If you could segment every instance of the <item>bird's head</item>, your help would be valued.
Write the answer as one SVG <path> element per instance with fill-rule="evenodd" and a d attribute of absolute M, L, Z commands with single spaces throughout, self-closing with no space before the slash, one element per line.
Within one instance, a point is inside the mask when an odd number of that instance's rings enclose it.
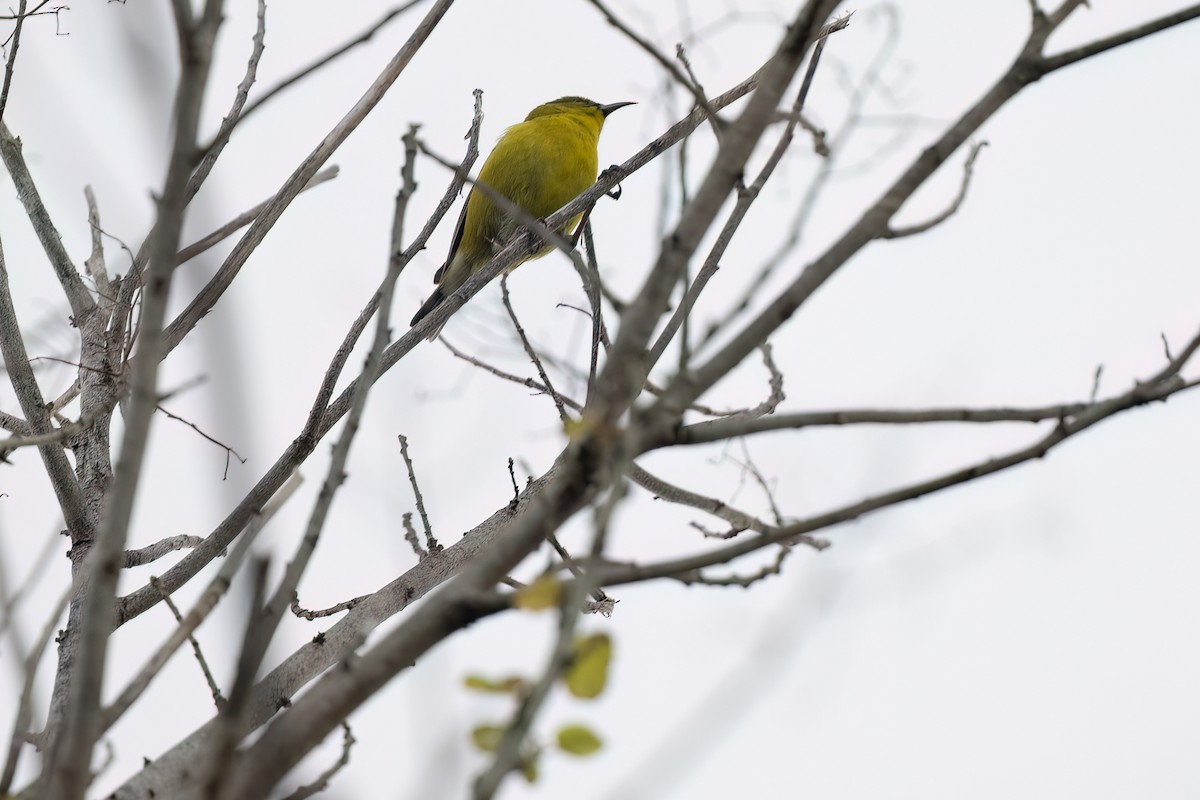
<path fill-rule="evenodd" d="M 577 96 L 566 96 L 538 106 L 527 115 L 526 122 L 537 118 L 560 114 L 585 115 L 594 119 L 601 125 L 606 117 L 615 110 L 635 103 L 631 101 L 620 102 L 604 105 L 589 99 Z"/>

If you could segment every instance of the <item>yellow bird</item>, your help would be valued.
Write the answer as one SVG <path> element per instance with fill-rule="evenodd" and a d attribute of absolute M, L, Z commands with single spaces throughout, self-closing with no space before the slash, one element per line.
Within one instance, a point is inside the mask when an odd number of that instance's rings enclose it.
<path fill-rule="evenodd" d="M 478 180 L 538 220 L 546 218 L 591 186 L 598 173 L 598 139 L 606 116 L 631 102 L 602 105 L 588 99 L 571 95 L 536 107 L 519 123 L 509 128 L 501 137 L 481 169 Z M 472 189 L 460 215 L 447 259 L 433 276 L 437 287 L 410 322 L 414 326 L 430 313 L 503 247 L 522 226 L 487 199 L 483 192 Z M 577 226 L 582 215 L 575 216 L 557 231 L 564 236 Z M 524 261 L 541 257 L 554 248 L 548 244 Z M 440 333 L 441 325 L 430 331 L 426 338 L 433 342 Z"/>

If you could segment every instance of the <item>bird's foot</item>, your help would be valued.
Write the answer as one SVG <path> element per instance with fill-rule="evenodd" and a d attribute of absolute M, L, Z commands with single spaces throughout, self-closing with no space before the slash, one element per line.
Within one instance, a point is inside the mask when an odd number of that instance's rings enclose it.
<path fill-rule="evenodd" d="M 614 177 L 623 177 L 624 173 L 619 165 L 612 165 L 601 172 L 600 179 L 608 179 Z M 622 188 L 619 182 L 614 188 L 605 193 L 610 197 L 615 200 L 619 199 L 622 193 Z"/>

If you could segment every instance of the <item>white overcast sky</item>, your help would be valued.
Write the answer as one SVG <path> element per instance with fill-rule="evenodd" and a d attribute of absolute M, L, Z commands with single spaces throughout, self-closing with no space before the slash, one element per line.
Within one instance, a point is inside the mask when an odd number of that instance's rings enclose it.
<path fill-rule="evenodd" d="M 794 554 L 783 573 L 746 591 L 659 583 L 616 589 L 617 614 L 582 624 L 613 635 L 617 654 L 610 689 L 593 704 L 554 698 L 536 733 L 581 720 L 603 734 L 606 749 L 588 760 L 546 754 L 537 786 L 509 781 L 505 798 L 1183 798 L 1200 794 L 1199 582 L 1200 395 L 1192 393 L 1109 420 L 1036 463 L 829 531 L 832 549 Z M 987 123 L 970 195 L 957 217 L 924 236 L 868 246 L 772 338 L 788 398 L 782 409 L 1047 404 L 1086 399 L 1102 363 L 1101 393 L 1118 393 L 1163 366 L 1161 334 L 1178 347 L 1200 327 L 1200 271 L 1197 259 L 1200 23 L 1188 24 L 1059 72 L 1030 87 Z M 446 158 L 460 158 L 475 88 L 484 89 L 483 151 L 535 104 L 566 94 L 640 102 L 611 116 L 601 141 L 601 166 L 625 160 L 687 109 L 665 107 L 662 70 L 579 0 L 459 0 L 378 109 L 333 158 L 341 176 L 296 201 L 195 336 L 166 364 L 165 389 L 207 379 L 164 404 L 249 458 L 222 483 L 224 452 L 160 415 L 130 545 L 209 531 L 296 435 L 333 349 L 382 276 L 406 125 Z M 446 544 L 509 500 L 508 457 L 523 475 L 541 473 L 564 442 L 551 402 L 467 367 L 438 345 L 423 345 L 384 377 L 371 399 L 345 484 L 300 597 L 317 608 L 375 590 L 412 565 L 398 519 L 413 506 L 395 436 L 407 434 L 435 527 Z M 81 264 L 89 248 L 82 185 L 95 187 L 105 230 L 135 247 L 145 233 L 166 159 L 174 39 L 164 3 L 79 3 L 60 17 L 27 22 L 7 114 L 72 255 Z M 1027 1 L 911 2 L 858 7 L 851 27 L 831 39 L 807 109 L 819 125 L 842 125 L 848 91 L 896 27 L 893 55 L 798 250 L 781 266 L 782 284 L 846 228 L 898 173 L 999 76 L 1027 34 Z M 552 617 L 504 614 L 443 643 L 351 717 L 358 744 L 329 797 L 458 798 L 484 762 L 466 743 L 473 725 L 507 719 L 510 704 L 460 689 L 464 674 L 537 674 L 555 625 Z M 788 515 L 799 517 L 1017 447 L 1042 428 L 822 429 L 754 438 L 747 447 Z M 269 195 L 355 101 L 425 11 L 418 7 L 329 69 L 264 107 L 237 135 L 187 220 L 189 241 Z M 612 1 L 615 9 L 668 53 L 684 37 L 701 82 L 714 95 L 738 82 L 768 56 L 796 4 L 777 0 Z M 191 653 L 181 651 L 141 706 L 111 731 L 117 760 L 94 786 L 98 797 L 211 716 L 212 706 Z M 5 176 L 0 183 L 0 233 L 31 355 L 71 356 L 66 307 Z M 710 320 L 736 295 L 783 235 L 819 163 L 801 136 L 731 249 L 697 314 Z M 620 202 L 600 202 L 594 218 L 603 273 L 619 296 L 634 292 L 655 254 L 663 173 L 657 164 L 626 181 Z M 390 5 L 272 2 L 259 84 L 264 87 L 357 34 Z M 24 575 L 58 521 L 35 451 L 20 451 L 0 471 L 0 543 L 10 584 Z M 587 363 L 580 315 L 554 304 L 584 302 L 573 270 L 555 254 L 515 272 L 510 284 L 527 330 L 553 354 Z M 650 501 L 635 490 L 614 529 L 614 554 L 646 561 L 703 546 L 687 523 L 704 516 Z M 765 513 L 761 494 L 742 482 L 737 445 L 650 455 L 644 466 L 688 487 Z M 502 321 L 498 287 L 489 287 L 445 329 L 450 340 L 523 375 L 529 368 Z M 243 71 L 254 21 L 253 2 L 229 2 L 203 126 L 214 132 Z M 1050 41 L 1057 51 L 1183 7 L 1180 2 L 1095 0 Z M 173 625 L 161 606 L 116 634 L 107 690 L 113 692 Z M 327 445 L 304 470 L 308 483 L 259 542 L 279 565 L 290 555 L 324 473 Z M 227 690 L 246 597 L 237 591 L 198 636 Z M 445 252 L 455 211 L 398 285 L 393 325 L 403 331 Z M 961 151 L 900 214 L 913 223 L 939 211 L 958 188 Z M 30 638 L 67 580 L 68 560 L 55 555 L 21 619 Z M 759 402 L 767 385 L 755 360 L 704 399 L 716 407 Z M 443 193 L 448 171 L 423 159 L 409 228 L 414 231 Z M 217 254 L 185 267 L 176 286 L 176 309 L 220 263 Z M 284 622 L 269 658 L 284 657 L 325 624 Z M 291 787 L 337 758 L 337 735 L 286 782 Z M 694 186 L 714 149 L 706 129 L 688 151 Z M 44 369 L 43 390 L 53 397 L 70 381 L 69 370 Z M 109 269 L 126 272 L 129 258 L 109 240 Z M 0 727 L 7 727 L 16 691 L 0 692 Z M 564 533 L 569 547 L 588 540 L 578 522 Z M 125 577 L 126 592 L 166 564 Z M 18 410 L 7 387 L 0 408 Z"/>

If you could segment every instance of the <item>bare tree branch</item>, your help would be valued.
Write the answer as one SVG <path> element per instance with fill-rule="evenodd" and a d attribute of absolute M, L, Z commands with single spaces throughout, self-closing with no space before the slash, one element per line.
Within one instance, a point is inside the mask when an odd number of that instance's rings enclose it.
<path fill-rule="evenodd" d="M 737 122 L 727 129 L 718 157 L 660 253 L 656 263 L 623 316 L 620 330 L 610 349 L 608 362 L 598 381 L 599 389 L 590 408 L 601 421 L 627 408 L 646 377 L 650 366 L 645 355 L 647 343 L 659 318 L 666 310 L 670 292 L 687 262 L 740 177 L 746 161 L 770 120 L 784 91 L 790 83 L 811 43 L 817 39 L 824 22 L 836 3 L 823 1 L 807 3 L 763 73 L 760 83 Z M 677 407 L 681 410 L 699 395 L 694 395 Z M 664 397 L 659 404 L 670 402 Z"/>
<path fill-rule="evenodd" d="M 124 554 L 123 568 L 131 568 L 151 563 L 163 557 L 169 553 L 196 546 L 204 540 L 200 537 L 185 535 L 178 535 L 160 540 L 151 545 L 134 550 L 127 550 Z"/>
<path fill-rule="evenodd" d="M 1046 74 L 1045 61 L 1041 53 L 1048 37 L 1078 2 L 1068 0 L 1044 26 L 1035 26 L 1014 62 L 1000 79 L 897 179 L 876 203 L 822 255 L 804 269 L 798 278 L 721 349 L 689 374 L 677 377 L 651 413 L 666 427 L 672 426 L 679 413 L 745 358 L 750 351 L 774 332 L 835 272 L 868 243 L 884 235 L 892 218 L 919 186 L 988 119 L 1022 89 Z"/>
<path fill-rule="evenodd" d="M 273 716 L 278 718 L 238 763 L 230 762 L 229 794 L 264 795 L 284 771 L 330 731 L 336 723 L 385 682 L 452 631 L 504 607 L 494 590 L 510 569 L 552 536 L 565 519 L 593 501 L 603 509 L 615 508 L 617 493 L 596 500 L 616 485 L 637 454 L 647 449 L 675 444 L 688 435 L 719 437 L 722 428 L 683 427 L 684 433 L 671 436 L 704 390 L 687 370 L 670 386 L 651 416 L 630 404 L 646 388 L 646 343 L 666 312 L 666 302 L 684 272 L 694 226 L 695 241 L 709 235 L 716 210 L 706 222 L 701 211 L 685 218 L 647 285 L 662 298 L 638 299 L 626 309 L 616 345 L 629 345 L 620 353 L 615 345 L 589 399 L 585 424 L 549 472 L 532 483 L 513 505 L 502 508 L 480 527 L 481 535 L 424 557 L 413 570 L 377 592 L 344 603 L 347 614 L 330 629 L 286 659 L 246 695 L 245 713 L 236 722 L 209 723 L 171 750 L 118 792 L 117 797 L 145 796 L 149 786 L 159 792 L 164 776 L 213 748 L 214 736 L 227 744 Z M 308 456 L 318 440 L 349 412 L 381 373 L 409 352 L 420 337 L 415 328 L 385 349 L 376 368 L 367 370 L 334 401 L 313 409 L 302 435 L 252 493 L 268 493 L 284 463 L 296 464 Z M 746 585 L 778 571 L 793 542 L 809 535 L 779 521 L 774 524 L 754 520 L 770 536 L 744 536 L 735 544 L 776 548 L 774 563 L 747 574 L 715 578 L 696 563 L 662 577 L 708 583 Z M 287 712 L 277 714 L 302 685 L 364 643 L 368 632 L 461 569 L 458 576 L 438 594 L 410 611 L 401 625 L 353 661 L 353 669 L 331 670 Z M 700 188 L 691 206 L 723 203 L 730 187 L 738 187 L 744 163 L 725 146 L 710 184 Z M 180 584 L 213 555 L 206 553 L 239 535 L 235 515 L 245 513 L 241 505 L 171 579 Z M 516 240 L 463 289 L 458 305 L 537 242 L 535 231 Z M 727 435 L 742 435 L 751 422 L 769 425 L 774 417 L 745 418 L 755 414 L 768 414 L 782 398 L 782 386 L 774 386 L 778 370 L 773 368 L 771 400 L 745 412 L 747 417 L 725 420 Z M 605 186 L 615 185 L 627 171 L 605 176 L 560 213 L 564 220 L 596 200 Z M 712 358 L 698 369 L 700 381 L 723 378 L 766 338 L 764 334 L 718 371 Z M 896 206 L 875 208 L 873 238 L 881 238 L 908 193 L 889 196 Z M 1065 2 L 1031 39 L 1044 40 L 1073 5 Z M 775 61 L 763 74 L 762 89 L 784 91 Z M 576 567 L 614 575 L 627 566 L 584 562 Z M 645 164 L 672 144 L 665 137 L 629 162 L 645 157 Z M 778 100 L 763 102 L 765 124 L 778 119 Z M 757 123 L 748 109 L 738 124 L 749 137 Z M 933 170 L 954 151 L 933 153 Z M 685 137 L 705 116 L 689 115 Z M 598 307 L 593 303 L 593 326 L 603 331 Z M 643 437 L 635 431 L 650 419 L 651 435 Z M 139 614 L 137 592 L 126 607 Z M 323 386 L 317 401 L 325 402 L 333 394 Z M 796 47 L 805 33 L 792 28 Z M 534 389 L 547 384 L 530 380 L 522 382 Z M 1168 386 L 1172 393 L 1181 390 L 1179 380 Z M 606 379 L 615 376 L 627 384 L 622 387 Z M 563 408 L 578 406 L 564 396 Z M 1061 425 L 1075 424 L 1079 418 L 1073 415 Z M 1080 414 L 1093 410 L 1091 404 L 1083 404 Z M 755 145 L 735 141 L 735 149 Z M 964 410 L 968 415 L 996 410 Z M 758 94 L 750 103 L 757 115 Z M 546 226 L 553 231 L 557 214 Z"/>
<path fill-rule="evenodd" d="M 251 50 L 243 80 L 237 87 L 231 108 L 224 118 L 213 140 L 203 151 L 203 155 L 189 179 L 185 193 L 185 205 L 193 199 L 209 175 L 228 142 L 234 127 L 237 123 L 257 74 L 258 65 L 265 47 L 265 19 L 266 9 L 265 0 L 257 0 L 256 30 L 252 40 Z"/>
<path fill-rule="evenodd" d="M 0 154 L 13 182 L 20 200 L 68 301 L 77 327 L 95 307 L 95 303 L 63 245 L 60 236 L 45 207 L 24 159 L 20 140 L 13 136 L 6 124 L 0 121 Z"/>
<path fill-rule="evenodd" d="M 247 104 L 238 117 L 237 123 L 240 124 L 256 110 L 279 93 L 333 62 L 359 45 L 367 43 L 387 24 L 425 0 L 410 0 L 384 14 L 379 20 L 354 39 L 297 71 L 267 90 L 253 101 Z"/>
<path fill-rule="evenodd" d="M 720 261 L 754 201 L 755 202 L 789 147 L 803 106 L 810 81 L 805 81 L 793 105 L 793 119 L 789 121 L 767 160 L 750 186 L 740 188 L 737 193 L 737 200 L 701 268 L 674 312 L 652 347 L 650 353 L 650 368 L 660 360 L 668 345 L 690 316 L 696 301 L 708 282 L 718 272 Z M 818 62 L 818 53 L 815 49 L 807 75 L 812 76 Z M 687 349 L 686 334 L 681 346 Z"/>
<path fill-rule="evenodd" d="M 320 439 L 334 424 L 327 407 L 342 370 L 355 344 L 377 308 L 380 296 L 377 291 L 353 323 L 325 373 L 302 431 L 238 505 L 207 538 L 205 542 L 160 578 L 172 592 L 185 583 L 230 544 L 257 511 L 284 483 L 298 466 L 312 453 Z M 478 156 L 478 137 L 482 118 L 481 93 L 477 92 L 474 118 L 470 129 L 468 146 L 462 169 L 451 182 L 434 212 L 413 242 L 404 252 L 392 255 L 407 263 L 423 248 L 463 186 L 463 177 Z M 118 605 L 116 624 L 120 625 L 148 609 L 158 602 L 151 587 L 143 587 L 122 599 Z"/>
<path fill-rule="evenodd" d="M 235 797 L 227 791 L 230 781 L 230 766 L 233 761 L 241 727 L 247 710 L 249 696 L 273 629 L 260 612 L 266 592 L 267 573 L 269 565 L 266 559 L 255 558 L 252 562 L 252 583 L 250 599 L 247 609 L 245 629 L 238 657 L 234 682 L 229 699 L 217 716 L 218 726 L 214 742 L 201 766 L 200 776 L 194 780 L 202 789 L 202 796 L 222 800 Z"/>
<path fill-rule="evenodd" d="M 74 536 L 89 537 L 92 527 L 86 511 L 79 485 L 64 452 L 54 437 L 58 434 L 53 430 L 49 413 L 30 364 L 14 308 L 2 246 L 0 244 L 0 350 L 12 385 L 30 430 L 30 437 L 37 437 L 37 446 L 68 528 Z"/>
<path fill-rule="evenodd" d="M 266 200 L 241 214 L 211 233 L 179 251 L 177 258 L 177 263 L 182 264 L 194 258 L 230 236 L 238 230 L 252 223 L 269 204 L 271 200 Z M 337 177 L 340 169 L 334 165 L 317 172 L 301 191 L 306 191 Z"/>
<path fill-rule="evenodd" d="M 703 110 L 715 125 L 719 125 L 719 119 L 700 86 L 681 71 L 672 60 L 646 39 L 619 19 L 601 0 L 588 0 L 604 17 L 607 22 L 618 30 L 637 45 L 662 67 L 674 80 L 691 94 L 697 107 Z"/>
<path fill-rule="evenodd" d="M 1199 332 L 1178 357 L 1157 373 L 1124 393 L 1091 405 L 1077 415 L 1063 420 L 1048 434 L 1027 446 L 998 457 L 924 481 L 917 482 L 807 519 L 780 527 L 769 533 L 740 540 L 733 544 L 700 554 L 644 566 L 628 565 L 594 570 L 590 578 L 603 586 L 609 586 L 693 573 L 706 567 L 729 563 L 741 556 L 774 544 L 792 542 L 797 537 L 855 520 L 873 511 L 894 506 L 1002 471 L 1028 461 L 1042 458 L 1059 444 L 1103 420 L 1127 410 L 1148 403 L 1162 401 L 1194 385 L 1184 381 L 1178 373 L 1200 346 Z"/>
<path fill-rule="evenodd" d="M 151 418 L 158 403 L 157 377 L 163 342 L 161 334 L 183 218 L 187 181 L 194 165 L 196 133 L 215 40 L 222 14 L 222 0 L 207 0 L 201 20 L 183 34 L 185 50 L 181 54 L 183 66 L 175 98 L 174 141 L 149 246 L 149 259 L 142 302 L 140 356 L 130 378 L 131 402 L 124 417 L 125 429 L 115 477 L 85 570 L 91 571 L 83 586 L 82 607 L 77 629 L 71 632 L 79 652 L 73 663 L 60 661 L 60 669 L 70 666 L 63 727 L 52 743 L 46 768 L 48 796 L 70 800 L 82 797 L 90 780 L 90 755 L 99 734 L 101 690 L 117 580 L 148 439 Z"/>
<path fill-rule="evenodd" d="M 1200 4 L 1196 4 L 1179 11 L 1073 49 L 1056 55 L 1044 57 L 1042 66 L 1046 73 L 1057 70 L 1123 45 L 1136 41 L 1200 17 Z"/>
<path fill-rule="evenodd" d="M 77 587 L 73 585 L 62 596 L 46 620 L 35 644 L 30 650 L 23 665 L 25 678 L 11 735 L 10 742 L 3 773 L 0 777 L 0 792 L 7 794 L 10 790 L 21 751 L 26 743 L 32 716 L 33 693 L 37 669 L 48 646 L 54 636 L 55 629 Z"/>
<path fill-rule="evenodd" d="M 254 517 L 215 577 L 201 594 L 193 606 L 180 622 L 179 626 L 147 661 L 141 670 L 132 678 L 113 703 L 102 711 L 101 732 L 107 731 L 138 699 L 174 653 L 192 634 L 208 616 L 228 590 L 236 573 L 259 533 L 299 487 L 302 481 L 298 474 L 293 474 L 276 495 Z M 160 580 L 150 586 L 165 589 Z"/>
<path fill-rule="evenodd" d="M 18 8 L 15 26 L 10 40 L 9 55 L 6 63 L 2 89 L 0 89 L 0 121 L 2 121 L 5 110 L 7 106 L 10 89 L 23 26 L 26 16 L 27 0 L 20 0 Z"/>
<path fill-rule="evenodd" d="M 567 518 L 585 504 L 606 481 L 603 475 L 613 443 L 605 443 L 611 427 L 634 399 L 634 390 L 641 385 L 646 341 L 658 316 L 665 310 L 667 297 L 682 264 L 712 220 L 766 125 L 779 99 L 833 4 L 822 0 L 803 7 L 766 70 L 761 85 L 738 120 L 730 128 L 724 145 L 692 208 L 686 215 L 636 300 L 631 304 L 600 379 L 592 408 L 596 425 L 574 438 L 556 464 L 559 473 L 526 512 L 517 514 L 508 529 L 477 557 L 431 601 L 411 610 L 404 622 L 359 658 L 352 674 L 339 670 L 325 676 L 284 715 L 287 725 L 272 724 L 248 751 L 231 785 L 237 793 L 254 796 L 270 789 L 284 772 L 321 740 L 347 713 L 447 633 L 485 613 L 470 602 L 482 590 L 490 589 Z M 552 217 L 548 228 L 563 224 Z M 420 324 L 409 335 L 421 331 Z"/>
<path fill-rule="evenodd" d="M 903 410 L 897 409 L 858 409 L 788 413 L 756 418 L 734 418 L 706 421 L 682 427 L 676 440 L 677 444 L 703 444 L 768 431 L 809 427 L 871 424 L 892 425 L 931 423 L 985 423 L 1018 422 L 1036 423 L 1051 420 L 1059 420 L 1085 412 L 1092 403 L 1068 403 L 1041 407 L 948 408 Z"/>
<path fill-rule="evenodd" d="M 404 258 L 389 258 L 385 276 L 377 292 L 379 299 L 375 334 L 362 373 L 369 378 L 358 384 L 344 428 L 333 448 L 329 468 L 306 527 L 304 535 L 277 588 L 263 608 L 254 610 L 258 633 L 253 645 L 256 649 L 242 654 L 258 665 L 265 656 L 267 648 L 279 623 L 297 592 L 300 581 L 309 563 L 327 519 L 336 493 L 345 479 L 345 471 L 352 443 L 357 433 L 370 391 L 380 368 L 380 358 L 390 336 L 390 318 L 396 281 L 407 262 Z M 412 170 L 416 157 L 415 128 L 410 128 L 406 141 L 405 183 L 401 193 L 408 197 L 416 188 Z M 403 225 L 398 222 L 394 239 L 398 237 Z M 246 648 L 252 647 L 248 639 Z"/>
<path fill-rule="evenodd" d="M 785 226 L 787 235 L 763 262 L 755 276 L 721 316 L 707 325 L 700 339 L 698 349 L 710 344 L 718 332 L 727 331 L 731 328 L 731 321 L 749 308 L 753 300 L 769 283 L 771 277 L 802 242 L 805 230 L 822 196 L 838 169 L 838 160 L 861 125 L 865 105 L 881 82 L 881 73 L 896 51 L 899 40 L 899 23 L 895 9 L 886 4 L 878 8 L 887 25 L 887 34 L 864 71 L 863 76 L 850 90 L 844 120 L 838 128 L 831 145 L 826 146 L 816 173 L 807 183 L 791 220 Z"/>
<path fill-rule="evenodd" d="M 228 288 L 248 259 L 290 204 L 349 135 L 378 104 L 426 40 L 454 0 L 436 0 L 430 10 L 405 43 L 362 96 L 338 123 L 301 163 L 283 184 L 267 206 L 258 216 L 227 257 L 218 272 L 169 326 L 164 333 L 164 352 L 172 351 L 212 308 Z"/>

